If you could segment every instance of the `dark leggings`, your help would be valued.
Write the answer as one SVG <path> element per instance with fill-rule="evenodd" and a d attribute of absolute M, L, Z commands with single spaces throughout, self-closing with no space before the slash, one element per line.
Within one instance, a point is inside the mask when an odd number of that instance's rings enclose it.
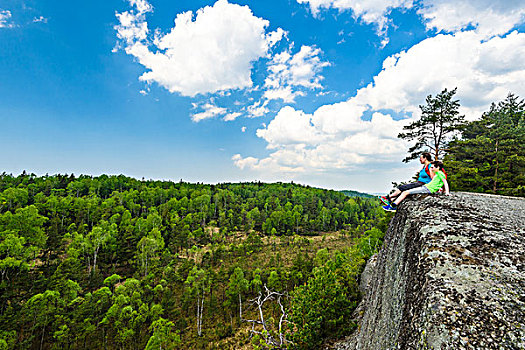
<path fill-rule="evenodd" d="M 423 186 L 426 184 L 420 181 L 415 181 L 417 182 L 414 182 L 402 185 L 399 186 L 398 189 L 403 192 L 403 191 L 407 191 L 407 190 Z M 394 198 L 396 197 L 392 197 L 390 198 Z"/>
<path fill-rule="evenodd" d="M 420 187 L 426 184 L 425 183 L 420 181 L 418 181 L 416 182 L 410 183 L 402 185 L 401 185 L 397 188 L 401 191 L 405 191 L 413 188 Z"/>

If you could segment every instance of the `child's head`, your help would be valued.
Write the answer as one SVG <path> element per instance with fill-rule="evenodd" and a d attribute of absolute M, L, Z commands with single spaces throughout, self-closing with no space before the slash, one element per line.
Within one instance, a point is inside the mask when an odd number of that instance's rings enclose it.
<path fill-rule="evenodd" d="M 437 161 L 437 160 L 431 163 L 436 170 L 440 170 L 442 171 L 444 167 L 443 163 L 441 161 Z"/>

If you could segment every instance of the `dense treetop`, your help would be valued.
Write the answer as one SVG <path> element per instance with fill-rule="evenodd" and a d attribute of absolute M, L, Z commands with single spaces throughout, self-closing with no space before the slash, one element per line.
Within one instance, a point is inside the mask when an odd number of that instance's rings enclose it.
<path fill-rule="evenodd" d="M 387 220 L 376 199 L 351 198 L 339 192 L 286 183 L 230 183 L 211 185 L 180 182 L 138 180 L 124 176 L 51 175 L 39 176 L 24 173 L 18 176 L 3 173 L 0 177 L 0 349 L 97 348 L 123 349 L 202 348 L 207 346 L 234 347 L 251 342 L 256 347 L 269 348 L 271 339 L 259 336 L 249 337 L 250 325 L 244 320 L 259 315 L 246 301 L 257 296 L 266 286 L 281 295 L 289 326 L 280 329 L 270 320 L 279 319 L 281 309 L 269 301 L 263 308 L 269 334 L 285 336 L 290 347 L 315 348 L 324 337 L 346 333 L 353 327 L 350 318 L 359 296 L 356 282 L 365 259 L 378 249 Z M 321 293 L 338 296 L 325 305 L 319 300 L 316 307 L 304 308 L 311 298 L 318 299 Z M 322 322 L 318 319 L 327 307 L 335 308 Z"/>
<path fill-rule="evenodd" d="M 485 112 L 479 120 L 469 122 L 460 129 L 460 137 L 451 143 L 445 160 L 445 164 L 449 170 L 452 189 L 457 190 L 481 192 L 506 195 L 525 196 L 525 101 L 510 92 L 505 100 L 492 104 L 489 111 Z"/>

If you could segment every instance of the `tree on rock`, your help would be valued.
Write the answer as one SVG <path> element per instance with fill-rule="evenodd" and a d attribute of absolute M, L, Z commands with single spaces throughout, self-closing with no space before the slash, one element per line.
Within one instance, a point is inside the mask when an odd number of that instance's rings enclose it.
<path fill-rule="evenodd" d="M 411 142 L 417 141 L 408 151 L 409 155 L 402 161 L 406 163 L 411 160 L 418 158 L 421 152 L 428 150 L 432 153 L 435 159 L 441 159 L 444 155 L 447 146 L 456 132 L 464 123 L 464 116 L 459 113 L 459 100 L 452 100 L 458 88 L 448 91 L 446 88 L 435 97 L 428 95 L 426 99 L 426 105 L 419 105 L 422 113 L 420 119 L 413 122 L 403 128 L 406 132 L 400 133 L 397 137 Z"/>

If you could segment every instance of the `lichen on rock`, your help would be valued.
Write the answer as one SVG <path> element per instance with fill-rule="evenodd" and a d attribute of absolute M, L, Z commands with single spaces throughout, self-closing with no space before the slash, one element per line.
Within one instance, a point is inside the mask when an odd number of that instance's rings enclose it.
<path fill-rule="evenodd" d="M 454 193 L 450 196 L 435 195 L 413 196 L 402 203 L 391 223 L 371 276 L 367 291 L 359 308 L 362 312 L 358 330 L 348 341 L 337 344 L 336 349 L 525 349 L 525 199 L 470 193 Z"/>

